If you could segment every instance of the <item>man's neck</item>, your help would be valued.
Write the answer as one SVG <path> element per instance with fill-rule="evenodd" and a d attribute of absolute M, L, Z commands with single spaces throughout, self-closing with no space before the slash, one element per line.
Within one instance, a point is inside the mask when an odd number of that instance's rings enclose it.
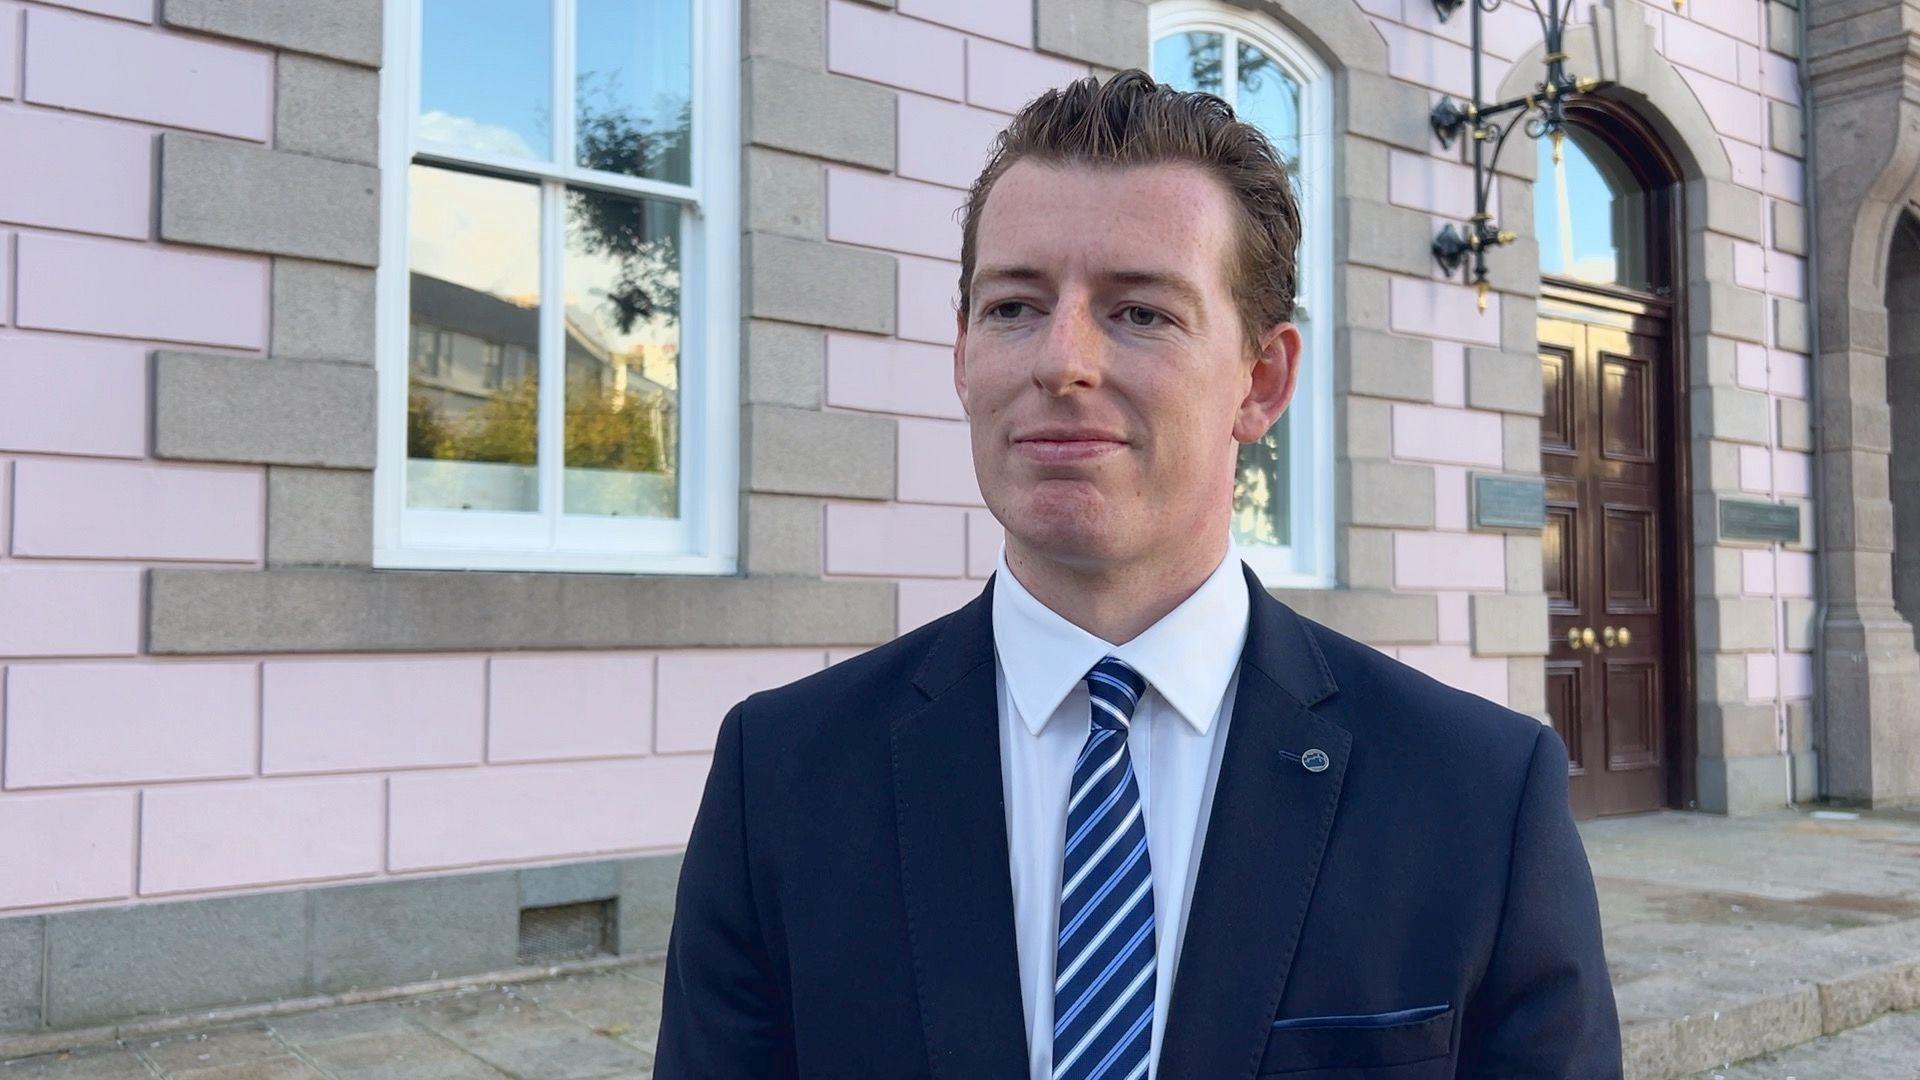
<path fill-rule="evenodd" d="M 1228 548 L 1225 534 L 1156 557 L 1090 568 L 1068 564 L 1027 549 L 1008 534 L 1005 553 L 1007 565 L 1030 595 L 1070 622 L 1107 642 L 1124 645 L 1193 595 L 1219 565 Z"/>

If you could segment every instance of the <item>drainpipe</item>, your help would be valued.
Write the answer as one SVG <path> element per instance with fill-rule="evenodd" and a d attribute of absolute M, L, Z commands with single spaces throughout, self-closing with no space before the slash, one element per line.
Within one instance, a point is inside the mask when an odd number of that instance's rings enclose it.
<path fill-rule="evenodd" d="M 1820 735 L 1810 741 L 1822 766 L 1826 765 L 1826 740 L 1824 615 L 1827 604 L 1824 572 L 1827 556 L 1817 524 L 1826 508 L 1822 440 L 1821 380 L 1818 366 L 1821 353 L 1820 283 L 1818 277 L 1817 173 L 1814 137 L 1813 91 L 1810 69 L 1809 0 L 1800 0 L 1797 6 L 1798 36 L 1798 80 L 1801 96 L 1804 159 L 1803 210 L 1805 215 L 1807 260 L 1806 301 L 1808 306 L 1810 419 L 1814 460 L 1811 472 L 1814 554 L 1816 562 L 1812 637 L 1813 655 L 1813 696 L 1809 703 L 1809 726 Z M 1786 759 L 1787 805 L 1794 808 L 1795 776 L 1785 706 L 1782 702 L 1782 749 Z M 1827 768 L 1817 769 L 1817 800 L 1824 801 L 1827 795 Z"/>

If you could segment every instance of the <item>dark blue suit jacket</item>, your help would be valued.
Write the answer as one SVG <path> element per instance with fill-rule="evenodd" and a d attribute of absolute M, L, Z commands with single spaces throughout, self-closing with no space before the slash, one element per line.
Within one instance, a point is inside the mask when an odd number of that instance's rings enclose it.
<path fill-rule="evenodd" d="M 1215 1080 L 1271 1075 L 1407 1080 L 1467 1076 L 1601 1079 L 1621 1075 L 1619 1031 L 1590 870 L 1569 812 L 1566 745 L 1551 727 L 1435 681 L 1297 614 L 1269 595 L 1243 562 L 1252 605 L 1231 721 L 1166 1024 L 1158 1077 Z M 957 611 L 813 676 L 749 697 L 726 715 L 679 881 L 656 1060 L 656 1078 L 894 1077 L 1019 1078 L 1028 1073 L 1000 770 L 990 579 L 980 595 Z"/>

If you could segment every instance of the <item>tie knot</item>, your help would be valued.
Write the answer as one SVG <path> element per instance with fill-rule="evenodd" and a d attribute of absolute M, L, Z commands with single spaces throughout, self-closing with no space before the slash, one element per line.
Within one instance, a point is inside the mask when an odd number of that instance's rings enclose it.
<path fill-rule="evenodd" d="M 1097 662 L 1086 676 L 1092 702 L 1092 723 L 1095 729 L 1103 728 L 1125 730 L 1146 687 L 1146 681 L 1124 661 L 1110 655 Z"/>

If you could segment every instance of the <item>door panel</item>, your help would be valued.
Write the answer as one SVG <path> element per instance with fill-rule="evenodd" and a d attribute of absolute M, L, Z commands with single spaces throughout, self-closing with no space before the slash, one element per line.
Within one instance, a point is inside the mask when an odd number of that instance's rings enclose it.
<path fill-rule="evenodd" d="M 1543 387 L 1542 461 L 1547 487 L 1547 523 L 1543 535 L 1543 575 L 1553 637 L 1547 668 L 1549 716 L 1569 748 L 1571 800 L 1577 818 L 1641 811 L 1665 806 L 1670 761 L 1666 749 L 1674 711 L 1668 699 L 1667 644 L 1678 639 L 1670 628 L 1674 544 L 1668 531 L 1675 443 L 1662 429 L 1672 405 L 1660 397 L 1671 360 L 1663 321 L 1610 314 L 1607 319 L 1542 316 L 1539 326 Z"/>

